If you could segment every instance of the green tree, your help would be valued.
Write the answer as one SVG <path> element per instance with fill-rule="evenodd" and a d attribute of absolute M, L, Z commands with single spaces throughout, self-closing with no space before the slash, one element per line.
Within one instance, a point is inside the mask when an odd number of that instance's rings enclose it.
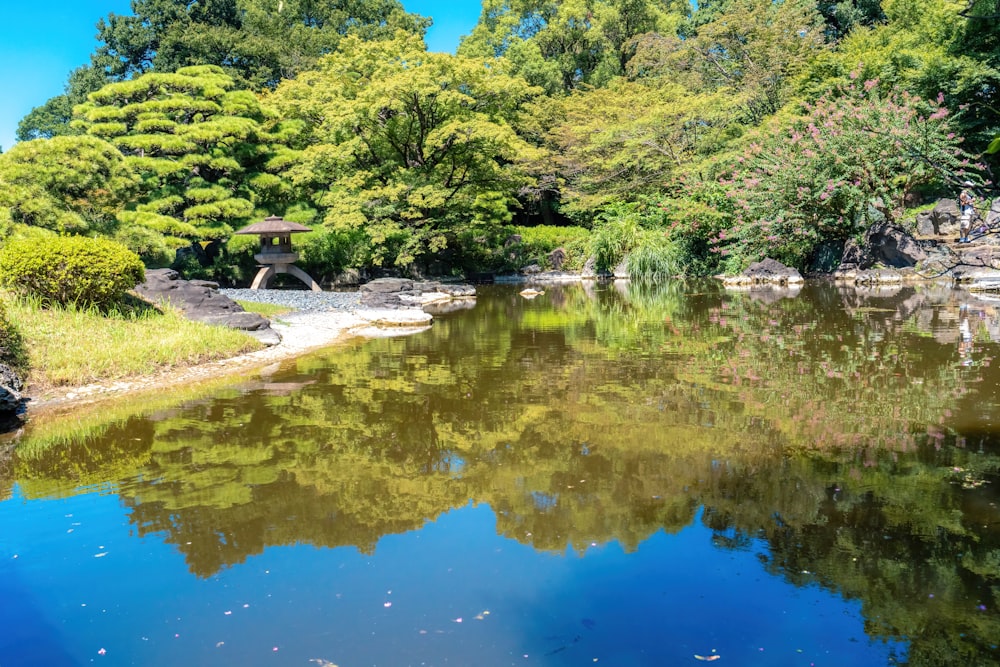
<path fill-rule="evenodd" d="M 543 2 L 539 0 L 485 0 L 479 23 L 460 46 L 459 54 L 486 58 L 504 56 L 512 63 L 515 72 L 552 93 L 572 90 L 583 84 L 601 85 L 622 74 L 633 53 L 635 37 L 649 32 L 674 33 L 690 8 L 684 0 L 560 0 L 556 2 Z"/>
<path fill-rule="evenodd" d="M 397 0 L 340 0 L 321 2 L 314 0 L 210 0 L 194 3 L 184 0 L 134 0 L 132 16 L 110 15 L 98 23 L 98 39 L 102 42 L 95 54 L 94 61 L 105 67 L 114 78 L 122 78 L 151 71 L 167 72 L 191 65 L 212 64 L 221 66 L 241 85 L 257 89 L 276 86 L 278 82 L 312 66 L 321 55 L 332 51 L 345 34 L 355 34 L 364 39 L 390 38 L 398 28 L 422 35 L 430 21 L 406 12 Z"/>
<path fill-rule="evenodd" d="M 926 98 L 933 98 L 943 92 L 948 108 L 954 109 L 960 133 L 967 138 L 970 152 L 982 152 L 996 135 L 996 129 L 1000 123 L 1000 22 L 988 20 L 989 3 L 981 2 L 966 3 L 953 0 L 882 0 L 887 22 L 856 29 L 843 39 L 837 50 L 825 54 L 814 63 L 801 90 L 814 99 L 848 82 L 851 74 L 857 72 L 863 80 L 878 80 L 885 91 L 895 86 Z M 962 10 L 968 4 L 970 8 L 965 16 Z"/>
<path fill-rule="evenodd" d="M 272 99 L 286 117 L 307 121 L 312 144 L 304 152 L 301 163 L 292 171 L 295 181 L 315 193 L 316 202 L 325 212 L 325 223 L 337 229 L 363 229 L 371 239 L 374 262 L 407 265 L 419 257 L 429 260 L 446 248 L 458 229 L 488 228 L 510 220 L 518 189 L 528 182 L 517 162 L 531 156 L 534 149 L 516 134 L 513 125 L 522 104 L 540 92 L 519 78 L 507 75 L 502 62 L 426 52 L 421 38 L 400 33 L 393 42 L 367 42 L 348 36 L 335 53 L 321 61 L 319 68 L 280 85 Z"/>
<path fill-rule="evenodd" d="M 233 80 L 218 67 L 206 65 L 181 69 L 174 73 L 150 73 L 131 80 L 110 84 L 90 95 L 89 102 L 76 107 L 74 125 L 88 134 L 105 139 L 121 150 L 128 165 L 142 178 L 137 202 L 118 217 L 128 225 L 137 225 L 177 239 L 176 245 L 198 240 L 226 238 L 235 226 L 249 221 L 258 207 L 270 211 L 280 209 L 292 194 L 287 184 L 278 174 L 285 164 L 282 143 L 294 129 L 274 123 L 274 113 L 266 108 L 252 92 L 236 89 Z"/>
<path fill-rule="evenodd" d="M 4 208 L 10 222 L 60 233 L 77 234 L 112 233 L 117 225 L 116 217 L 135 189 L 136 179 L 118 149 L 102 139 L 86 136 L 68 136 L 21 142 L 0 157 L 0 215 Z"/>
<path fill-rule="evenodd" d="M 561 210 L 571 217 L 586 220 L 603 206 L 616 201 L 634 201 L 641 196 L 655 194 L 678 172 L 686 170 L 701 151 L 712 144 L 720 128 L 728 124 L 728 96 L 710 93 L 694 93 L 679 85 L 652 80 L 630 81 L 620 78 L 601 88 L 580 90 L 548 102 L 554 109 L 554 120 L 545 132 L 545 145 L 550 151 L 536 170 L 543 171 L 546 165 L 557 170 L 551 179 L 560 183 Z"/>
<path fill-rule="evenodd" d="M 745 124 L 757 124 L 790 100 L 794 78 L 806 70 L 811 61 L 826 50 L 823 16 L 817 11 L 814 0 L 786 0 L 782 2 L 767 0 L 723 0 L 719 2 L 700 4 L 682 37 L 652 33 L 639 40 L 635 60 L 630 68 L 632 75 L 659 78 L 679 83 L 696 92 L 724 91 L 731 95 L 734 107 L 740 111 L 739 120 Z"/>
<path fill-rule="evenodd" d="M 333 50 L 345 34 L 354 34 L 366 39 L 390 39 L 398 28 L 422 35 L 431 21 L 405 11 L 398 0 L 206 0 L 132 0 L 132 15 L 110 14 L 97 23 L 99 43 L 88 64 L 72 72 L 64 93 L 35 108 L 19 123 L 18 138 L 23 140 L 75 133 L 69 125 L 73 106 L 85 102 L 88 94 L 111 82 L 118 82 L 150 72 L 172 72 L 191 65 L 218 65 L 242 87 L 257 90 L 275 87 L 278 82 L 313 66 L 320 56 Z"/>

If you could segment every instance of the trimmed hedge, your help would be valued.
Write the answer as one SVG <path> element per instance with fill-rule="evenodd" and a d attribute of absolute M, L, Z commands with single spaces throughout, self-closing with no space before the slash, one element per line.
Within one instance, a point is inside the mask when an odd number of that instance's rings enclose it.
<path fill-rule="evenodd" d="M 125 293 L 144 280 L 144 267 L 138 255 L 113 240 L 78 237 L 55 237 L 44 241 L 28 240 L 10 242 L 0 250 L 0 285 L 22 296 L 40 298 L 45 304 L 74 305 L 106 309 L 120 301 Z"/>

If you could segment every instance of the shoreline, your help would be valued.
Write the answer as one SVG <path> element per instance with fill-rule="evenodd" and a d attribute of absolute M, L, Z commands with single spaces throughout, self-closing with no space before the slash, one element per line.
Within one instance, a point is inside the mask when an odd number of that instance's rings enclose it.
<path fill-rule="evenodd" d="M 421 310 L 389 310 L 359 309 L 350 311 L 294 312 L 271 319 L 271 327 L 281 338 L 280 342 L 262 349 L 234 356 L 162 370 L 150 374 L 78 386 L 56 387 L 39 396 L 29 396 L 25 417 L 27 422 L 37 416 L 85 405 L 94 404 L 125 395 L 131 395 L 189 382 L 193 383 L 244 373 L 255 373 L 273 364 L 292 359 L 312 351 L 341 344 L 353 338 L 393 337 L 418 333 L 430 327 L 432 317 Z"/>

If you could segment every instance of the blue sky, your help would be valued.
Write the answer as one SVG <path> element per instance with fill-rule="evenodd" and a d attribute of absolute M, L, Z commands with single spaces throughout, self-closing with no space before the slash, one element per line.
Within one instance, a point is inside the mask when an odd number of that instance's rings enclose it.
<path fill-rule="evenodd" d="M 109 13 L 131 14 L 130 0 L 58 0 L 40 1 L 6 0 L 0 30 L 0 81 L 3 91 L 0 101 L 0 145 L 5 151 L 14 144 L 17 122 L 34 107 L 43 104 L 51 97 L 62 93 L 69 72 L 88 61 L 89 56 L 96 46 L 96 22 Z M 454 52 L 461 36 L 469 33 L 479 18 L 481 0 L 402 0 L 406 10 L 433 18 L 434 24 L 427 34 L 428 48 L 433 51 Z"/>

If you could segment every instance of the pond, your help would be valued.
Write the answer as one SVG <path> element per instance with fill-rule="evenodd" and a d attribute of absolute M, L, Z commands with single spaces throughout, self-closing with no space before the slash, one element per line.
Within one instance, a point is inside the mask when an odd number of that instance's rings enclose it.
<path fill-rule="evenodd" d="M 626 284 L 553 286 L 532 300 L 508 286 L 483 287 L 474 308 L 438 315 L 429 331 L 407 337 L 348 342 L 239 379 L 48 417 L 28 425 L 13 455 L 0 465 L 0 666 L 45 665 L 386 665 L 656 666 L 710 663 L 749 665 L 983 665 L 1000 663 L 1000 479 L 1000 300 L 934 286 L 870 291 L 813 283 L 798 291 L 727 292 L 716 284 L 679 283 L 648 289 Z"/>

